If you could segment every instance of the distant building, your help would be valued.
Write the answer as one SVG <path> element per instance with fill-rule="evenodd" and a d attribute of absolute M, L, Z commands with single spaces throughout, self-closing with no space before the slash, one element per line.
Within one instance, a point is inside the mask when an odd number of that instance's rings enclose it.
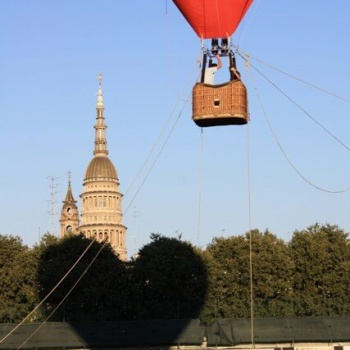
<path fill-rule="evenodd" d="M 77 234 L 82 233 L 88 238 L 95 238 L 100 242 L 108 241 L 122 260 L 126 260 L 127 255 L 126 246 L 126 228 L 122 223 L 123 216 L 121 203 L 123 195 L 119 191 L 119 182 L 117 173 L 115 168 L 108 156 L 106 132 L 107 127 L 105 123 L 104 112 L 104 107 L 101 83 L 103 78 L 100 74 L 99 81 L 97 103 L 96 111 L 97 111 L 95 130 L 94 157 L 90 162 L 86 170 L 83 182 L 83 193 L 80 195 L 81 199 L 81 216 L 79 221 L 79 212 L 72 191 L 70 178 L 69 177 L 67 193 L 61 211 L 60 224 L 61 228 L 60 232 L 61 238 L 70 233 Z"/>

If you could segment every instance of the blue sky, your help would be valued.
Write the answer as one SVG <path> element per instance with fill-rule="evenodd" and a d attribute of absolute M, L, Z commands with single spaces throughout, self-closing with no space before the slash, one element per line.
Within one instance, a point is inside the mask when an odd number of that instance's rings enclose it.
<path fill-rule="evenodd" d="M 349 232 L 350 191 L 334 194 L 316 188 L 334 191 L 350 188 L 350 133 L 350 104 L 279 73 L 270 66 L 341 96 L 350 98 L 349 36 L 350 28 L 348 17 L 350 5 L 349 1 L 256 0 L 232 40 L 239 50 L 250 55 L 251 66 L 245 71 L 243 59 L 237 58 L 242 77 L 248 88 L 251 122 L 246 126 L 200 129 L 191 120 L 191 101 L 186 101 L 197 78 L 201 43 L 171 1 L 59 0 L 13 0 L 0 2 L 1 108 L 0 128 L 2 165 L 0 192 L 2 197 L 0 233 L 19 235 L 28 246 L 34 244 L 42 234 L 52 229 L 50 210 L 50 178 L 55 178 L 55 231 L 59 232 L 58 219 L 67 186 L 67 172 L 71 171 L 74 196 L 79 199 L 85 170 L 92 157 L 98 72 L 104 74 L 103 87 L 109 154 L 118 171 L 121 192 L 125 194 L 123 205 L 125 212 L 124 224 L 128 227 L 128 250 L 130 255 L 148 241 L 150 233 L 157 232 L 172 237 L 182 234 L 182 238 L 204 248 L 214 237 L 241 234 L 252 228 L 267 229 L 287 241 L 295 229 L 303 229 L 317 222 L 336 224 Z M 155 143 L 155 150 L 139 178 L 132 182 Z M 225 67 L 218 74 L 218 79 L 224 81 L 227 71 Z M 303 180 L 289 163 L 309 181 Z M 282 90 L 295 104 L 291 103 L 278 89 Z M 267 118 L 279 143 L 271 133 Z M 274 83 L 269 83 L 256 69 Z M 282 155 L 281 147 L 291 163 Z M 321 124 L 326 132 L 312 118 Z"/>

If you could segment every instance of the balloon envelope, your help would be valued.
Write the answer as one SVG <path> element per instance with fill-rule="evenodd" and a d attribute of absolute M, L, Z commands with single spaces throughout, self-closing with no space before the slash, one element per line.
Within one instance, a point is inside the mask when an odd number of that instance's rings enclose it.
<path fill-rule="evenodd" d="M 216 38 L 224 38 L 232 35 L 238 26 L 253 1 L 254 0 L 172 0 L 189 23 L 198 36 L 203 39 Z"/>

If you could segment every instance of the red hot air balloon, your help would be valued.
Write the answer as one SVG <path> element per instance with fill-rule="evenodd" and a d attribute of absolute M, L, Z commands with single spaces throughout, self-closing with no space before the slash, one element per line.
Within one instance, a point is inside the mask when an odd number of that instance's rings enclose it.
<path fill-rule="evenodd" d="M 227 38 L 233 34 L 249 8 L 253 0 L 172 0 L 189 23 L 200 39 L 221 38 Z"/>
<path fill-rule="evenodd" d="M 201 80 L 195 84 L 192 93 L 192 119 L 198 126 L 203 127 L 226 125 L 243 125 L 249 122 L 249 118 L 247 96 L 247 91 L 236 68 L 235 56 L 229 45 L 229 38 L 234 33 L 250 6 L 253 0 L 172 0 L 175 4 L 201 40 L 211 39 L 212 44 L 212 48 L 203 51 L 202 69 Z M 221 56 L 229 56 L 230 81 L 223 84 L 214 84 L 214 74 L 221 66 Z M 216 57 L 218 64 L 212 62 L 213 57 Z M 207 68 L 207 60 L 209 57 L 209 64 Z M 218 44 L 221 38 L 221 45 Z"/>

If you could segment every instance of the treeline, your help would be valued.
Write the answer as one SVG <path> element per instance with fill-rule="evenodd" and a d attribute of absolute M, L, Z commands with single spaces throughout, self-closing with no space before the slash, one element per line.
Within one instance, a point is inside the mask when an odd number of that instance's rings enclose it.
<path fill-rule="evenodd" d="M 19 322 L 26 318 L 26 322 L 58 321 L 77 322 L 152 319 L 200 318 L 203 323 L 210 323 L 217 318 L 233 318 L 250 317 L 253 311 L 255 318 L 303 316 L 350 316 L 350 247 L 347 233 L 335 225 L 322 225 L 316 224 L 306 229 L 294 232 L 290 242 L 285 242 L 267 230 L 263 232 L 255 230 L 242 235 L 214 238 L 206 248 L 202 249 L 179 239 L 166 237 L 159 234 L 152 234 L 150 243 L 142 247 L 137 257 L 127 262 L 121 262 L 114 254 L 110 245 L 89 240 L 81 235 L 68 237 L 60 240 L 49 234 L 45 235 L 40 243 L 31 248 L 26 246 L 19 237 L 0 235 L 0 322 Z"/>

